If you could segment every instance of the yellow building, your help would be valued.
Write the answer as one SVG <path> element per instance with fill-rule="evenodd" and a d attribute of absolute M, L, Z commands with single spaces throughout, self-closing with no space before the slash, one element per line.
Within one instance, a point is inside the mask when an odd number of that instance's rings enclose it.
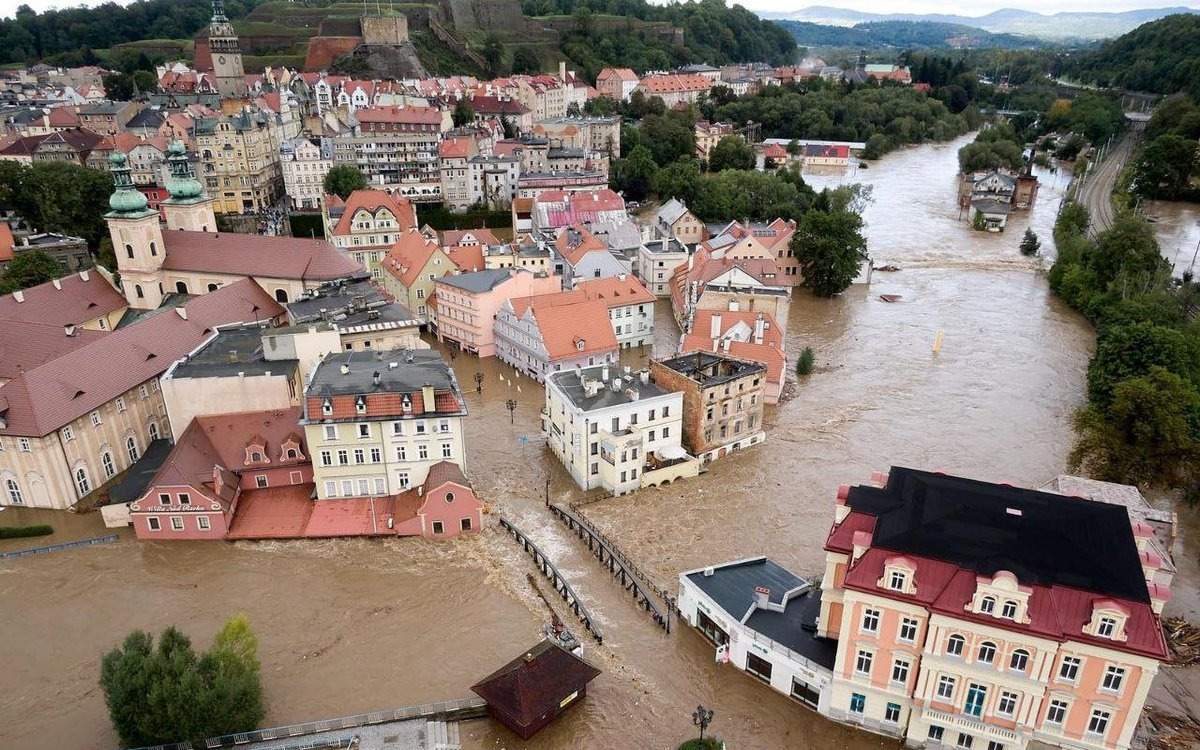
<path fill-rule="evenodd" d="M 256 213 L 274 205 L 283 192 L 279 147 L 284 138 L 275 117 L 249 107 L 234 115 L 196 119 L 192 134 L 199 160 L 205 187 L 214 200 L 213 210 L 219 214 L 241 214 Z"/>

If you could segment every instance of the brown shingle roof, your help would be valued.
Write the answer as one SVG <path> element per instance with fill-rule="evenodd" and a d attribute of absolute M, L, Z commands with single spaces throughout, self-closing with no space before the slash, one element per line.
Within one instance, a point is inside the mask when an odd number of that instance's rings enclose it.
<path fill-rule="evenodd" d="M 22 321 L 0 320 L 0 381 L 18 377 L 23 371 L 31 369 L 75 349 L 87 345 L 109 333 L 83 329 L 75 329 L 71 335 L 67 334 L 62 326 L 51 324 Z"/>
<path fill-rule="evenodd" d="M 325 240 L 284 237 L 171 230 L 163 233 L 167 253 L 162 267 L 167 270 L 197 271 L 233 275 L 316 281 L 343 278 L 362 271 L 361 266 Z"/>
<path fill-rule="evenodd" d="M 43 437 L 144 382 L 160 375 L 177 359 L 194 349 L 209 336 L 218 325 L 269 319 L 283 315 L 284 309 L 251 279 L 244 279 L 192 300 L 183 307 L 187 319 L 174 312 L 163 312 L 105 336 L 27 371 L 0 387 L 0 407 L 7 422 L 0 434 Z"/>
<path fill-rule="evenodd" d="M 470 688 L 498 712 L 516 721 L 519 725 L 528 727 L 539 721 L 545 714 L 558 712 L 562 701 L 600 674 L 599 670 L 548 640 L 544 640 Z"/>
<path fill-rule="evenodd" d="M 70 275 L 57 280 L 60 289 L 51 281 L 21 291 L 22 301 L 18 302 L 16 293 L 0 296 L 0 323 L 7 321 L 19 321 L 57 325 L 79 324 L 122 309 L 128 305 L 125 299 L 97 270 Z"/>

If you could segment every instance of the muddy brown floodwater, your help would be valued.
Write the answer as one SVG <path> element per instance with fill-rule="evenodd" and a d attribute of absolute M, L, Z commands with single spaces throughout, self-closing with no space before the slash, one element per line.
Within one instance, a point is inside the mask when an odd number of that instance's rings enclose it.
<path fill-rule="evenodd" d="M 972 232 L 954 205 L 955 154 L 962 140 L 900 151 L 857 173 L 840 177 L 874 184 L 875 201 L 866 212 L 871 250 L 878 261 L 903 267 L 832 301 L 797 293 L 790 310 L 788 352 L 812 345 L 819 367 L 791 401 L 770 412 L 767 443 L 721 462 L 696 480 L 588 505 L 586 512 L 665 587 L 685 568 L 763 553 L 800 573 L 818 574 L 836 486 L 866 480 L 873 470 L 904 464 L 1035 486 L 1062 472 L 1072 439 L 1069 416 L 1080 403 L 1093 334 L 1084 320 L 1050 296 L 1037 264 L 1021 257 L 1016 247 L 1027 222 L 1048 242 L 1064 176 L 1048 175 L 1036 207 L 999 236 Z M 202 646 L 231 613 L 247 612 L 259 637 L 269 725 L 465 696 L 474 682 L 536 640 L 548 612 L 526 580 L 533 564 L 494 523 L 478 537 L 439 544 L 420 540 L 358 540 L 251 543 L 138 543 L 126 532 L 119 543 L 0 564 L 0 748 L 116 748 L 97 681 L 99 656 L 132 629 L 177 625 Z M 547 479 L 552 500 L 564 502 L 583 498 L 538 438 L 542 390 L 527 379 L 503 385 L 512 372 L 495 361 L 459 356 L 452 363 L 466 389 L 483 373 L 484 394 L 468 394 L 468 473 L 482 495 L 538 542 L 575 586 L 604 628 L 605 645 L 586 644 L 586 655 L 603 670 L 581 705 L 527 743 L 485 720 L 462 728 L 466 748 L 672 748 L 691 733 L 690 711 L 700 702 L 716 711 L 713 730 L 739 749 L 892 747 L 894 743 L 837 726 L 727 666 L 717 666 L 708 644 L 686 626 L 664 635 L 542 505 Z M 51 522 L 61 539 L 102 533 L 98 517 L 8 510 L 2 523 Z M 659 303 L 656 351 L 667 354 L 678 335 L 667 307 Z M 509 397 L 519 401 L 513 425 L 503 403 Z M 945 332 L 941 353 L 931 352 L 937 331 Z M 881 292 L 903 296 L 895 305 L 879 301 Z M 820 186 L 840 178 L 812 178 Z"/>

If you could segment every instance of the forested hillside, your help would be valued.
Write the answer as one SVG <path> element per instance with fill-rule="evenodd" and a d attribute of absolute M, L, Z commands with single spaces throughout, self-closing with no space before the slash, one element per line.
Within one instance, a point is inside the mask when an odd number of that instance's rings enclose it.
<path fill-rule="evenodd" d="M 932 49 L 955 48 L 997 48 L 1014 49 L 1046 46 L 1045 42 L 1033 38 L 1009 34 L 995 34 L 976 27 L 946 23 L 903 21 L 886 21 L 861 23 L 852 27 L 836 26 L 789 20 L 781 20 L 776 22 L 790 32 L 800 45 L 874 48 L 883 47 L 926 48 Z"/>
<path fill-rule="evenodd" d="M 1165 94 L 1188 92 L 1195 98 L 1200 98 L 1200 15 L 1180 13 L 1144 25 L 1068 62 L 1064 69 L 1065 76 L 1098 85 Z"/>

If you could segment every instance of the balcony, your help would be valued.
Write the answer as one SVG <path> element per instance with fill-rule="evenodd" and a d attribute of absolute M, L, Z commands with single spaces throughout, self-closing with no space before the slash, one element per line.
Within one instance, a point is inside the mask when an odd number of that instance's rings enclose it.
<path fill-rule="evenodd" d="M 923 716 L 930 721 L 936 723 L 957 728 L 984 735 L 991 736 L 1014 742 L 1018 739 L 1018 733 L 1014 731 L 988 724 L 984 721 L 960 714 L 950 714 L 932 709 L 927 708 L 923 709 Z"/>

